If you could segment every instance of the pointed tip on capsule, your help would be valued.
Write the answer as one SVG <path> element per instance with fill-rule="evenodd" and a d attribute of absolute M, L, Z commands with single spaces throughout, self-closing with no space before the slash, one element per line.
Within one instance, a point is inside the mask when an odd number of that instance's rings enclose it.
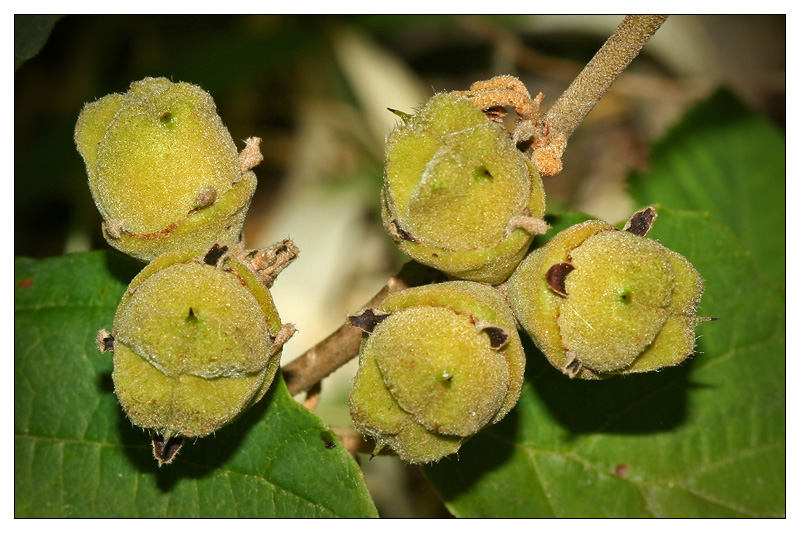
<path fill-rule="evenodd" d="M 408 122 L 408 121 L 412 116 L 413 115 L 391 108 L 387 108 L 387 110 L 401 118 L 404 122 Z"/>
<path fill-rule="evenodd" d="M 158 462 L 159 467 L 166 465 L 171 464 L 183 445 L 183 438 L 177 437 L 165 437 L 156 433 L 152 440 L 153 453 L 154 457 Z"/>
<path fill-rule="evenodd" d="M 375 457 L 384 449 L 386 445 L 382 443 L 378 443 L 376 442 L 375 446 L 370 456 L 370 461 Z"/>

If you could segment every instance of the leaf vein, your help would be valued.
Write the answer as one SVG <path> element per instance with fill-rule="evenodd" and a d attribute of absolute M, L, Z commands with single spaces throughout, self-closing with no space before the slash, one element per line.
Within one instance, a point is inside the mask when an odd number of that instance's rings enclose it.
<path fill-rule="evenodd" d="M 725 464 L 737 461 L 741 458 L 767 451 L 773 448 L 780 448 L 786 441 L 772 441 L 755 447 L 739 449 L 717 460 L 707 462 L 707 463 L 693 472 L 689 479 L 694 479 L 711 470 Z"/>

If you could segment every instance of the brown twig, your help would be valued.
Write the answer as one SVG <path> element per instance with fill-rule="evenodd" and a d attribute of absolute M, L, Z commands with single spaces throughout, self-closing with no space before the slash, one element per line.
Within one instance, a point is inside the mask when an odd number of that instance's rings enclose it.
<path fill-rule="evenodd" d="M 311 387 L 307 392 L 306 398 L 304 402 L 303 401 L 303 406 L 312 411 L 315 410 L 319 402 L 321 395 L 321 382 L 318 382 Z"/>
<path fill-rule="evenodd" d="M 368 455 L 372 454 L 375 445 L 373 441 L 365 439 L 353 426 L 332 426 L 331 429 L 343 444 L 344 448 L 348 450 L 356 460 L 359 453 Z"/>
<path fill-rule="evenodd" d="M 281 369 L 290 394 L 294 395 L 309 390 L 326 377 L 358 354 L 363 331 L 346 323 L 329 336 L 304 354 Z M 389 279 L 386 285 L 363 308 L 370 308 L 376 306 L 390 294 L 406 288 L 443 280 L 443 275 L 437 271 L 414 262 L 408 262 L 397 275 Z"/>
<path fill-rule="evenodd" d="M 552 129 L 569 137 L 610 87 L 614 81 L 638 54 L 644 45 L 668 17 L 665 15 L 628 15 L 617 29 L 549 110 L 545 113 L 545 119 L 549 121 Z"/>
<path fill-rule="evenodd" d="M 561 171 L 561 161 L 568 139 L 577 127 L 610 87 L 614 81 L 639 53 L 644 45 L 666 20 L 667 15 L 628 15 L 567 89 L 544 115 L 543 121 L 550 133 L 550 140 L 544 147 L 534 149 L 533 157 L 534 163 L 543 175 L 552 175 Z"/>

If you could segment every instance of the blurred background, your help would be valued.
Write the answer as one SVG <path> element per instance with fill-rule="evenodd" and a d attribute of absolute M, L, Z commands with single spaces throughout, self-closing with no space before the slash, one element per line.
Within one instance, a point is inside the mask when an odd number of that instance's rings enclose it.
<path fill-rule="evenodd" d="M 543 110 L 549 107 L 618 25 L 623 16 L 280 16 L 111 16 L 15 17 L 15 40 L 31 34 L 24 49 L 15 48 L 14 111 L 14 255 L 40 257 L 108 248 L 100 233 L 100 219 L 88 189 L 84 167 L 73 143 L 73 127 L 83 104 L 114 92 L 125 92 L 132 81 L 159 76 L 200 85 L 214 97 L 219 113 L 241 150 L 247 137 L 261 136 L 264 161 L 255 170 L 260 182 L 244 227 L 248 248 L 257 248 L 290 236 L 301 250 L 300 258 L 282 274 L 272 290 L 283 320 L 297 325 L 299 332 L 284 349 L 283 363 L 291 361 L 328 335 L 384 285 L 404 261 L 382 229 L 379 202 L 385 138 L 398 119 L 386 107 L 411 112 L 435 92 L 467 89 L 472 82 L 503 74 L 517 75 L 533 94 L 544 92 Z M 579 210 L 612 223 L 623 221 L 637 208 L 624 192 L 628 172 L 648 168 L 648 149 L 694 102 L 725 86 L 743 101 L 785 128 L 785 16 L 672 16 L 571 138 L 561 175 L 544 179 L 549 211 Z M 360 458 L 367 481 L 382 517 L 447 516 L 418 469 L 407 467 L 389 457 Z M 324 382 L 317 413 L 331 426 L 348 426 L 347 394 L 355 369 L 352 361 Z M 35 35 L 50 33 L 39 50 Z"/>

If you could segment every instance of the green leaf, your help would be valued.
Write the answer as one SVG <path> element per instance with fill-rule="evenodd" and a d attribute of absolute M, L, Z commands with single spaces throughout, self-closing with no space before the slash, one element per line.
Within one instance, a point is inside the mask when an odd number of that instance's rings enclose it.
<path fill-rule="evenodd" d="M 530 342 L 525 346 L 528 357 L 525 386 L 518 406 L 499 424 L 486 429 L 464 445 L 458 455 L 426 468 L 426 474 L 455 516 L 532 517 L 623 517 L 646 516 L 673 517 L 772 517 L 785 516 L 785 290 L 761 278 L 751 257 L 734 234 L 706 214 L 659 209 L 659 216 L 649 235 L 688 258 L 702 274 L 707 284 L 700 313 L 721 320 L 698 325 L 699 340 L 696 355 L 683 365 L 653 373 L 613 378 L 598 382 L 572 381 L 553 368 Z"/>
<path fill-rule="evenodd" d="M 214 436 L 186 443 L 173 464 L 158 469 L 152 456 L 148 435 L 130 424 L 118 406 L 110 376 L 112 361 L 110 354 L 100 355 L 93 342 L 98 329 L 111 329 L 115 309 L 124 290 L 141 265 L 114 253 L 94 252 L 42 260 L 16 259 L 15 264 L 15 418 L 14 423 L 15 517 L 360 517 L 377 515 L 355 461 L 319 418 L 292 400 L 280 375 L 265 398 L 235 422 Z"/>
<path fill-rule="evenodd" d="M 36 55 L 46 42 L 55 24 L 63 15 L 14 15 L 14 67 L 15 71 L 27 60 Z"/>
<path fill-rule="evenodd" d="M 745 107 L 727 91 L 720 91 L 688 112 L 663 140 L 654 146 L 652 154 L 652 171 L 634 176 L 631 182 L 631 193 L 642 206 L 655 202 L 670 207 L 707 212 L 741 238 L 745 247 L 750 250 L 762 275 L 777 283 L 784 283 L 786 253 L 786 147 L 784 134 L 770 122 Z"/>

